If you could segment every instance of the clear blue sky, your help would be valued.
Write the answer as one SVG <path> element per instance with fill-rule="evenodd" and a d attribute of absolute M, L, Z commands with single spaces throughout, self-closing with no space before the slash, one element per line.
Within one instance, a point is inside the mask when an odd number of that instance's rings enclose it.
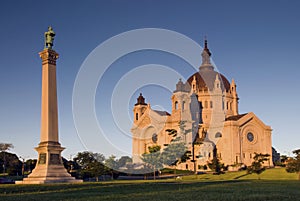
<path fill-rule="evenodd" d="M 0 13 L 0 33 L 1 38 L 0 49 L 0 94 L 0 142 L 12 143 L 15 147 L 12 151 L 23 157 L 37 157 L 34 148 L 39 144 L 40 130 L 41 63 L 38 53 L 43 49 L 43 35 L 49 25 L 52 25 L 56 34 L 54 48 L 60 55 L 57 65 L 60 143 L 67 148 L 62 155 L 67 158 L 76 153 L 88 149 L 106 154 L 128 155 L 131 151 L 131 140 L 118 137 L 124 134 L 114 127 L 112 116 L 109 112 L 112 90 L 122 76 L 135 67 L 153 63 L 169 66 L 187 77 L 194 72 L 185 62 L 172 55 L 156 51 L 141 51 L 124 56 L 114 63 L 100 80 L 95 98 L 95 107 L 98 120 L 105 124 L 104 132 L 110 137 L 116 147 L 121 147 L 121 153 L 116 153 L 112 150 L 103 151 L 103 142 L 90 138 L 92 133 L 78 137 L 74 124 L 72 113 L 72 96 L 75 79 L 84 60 L 96 47 L 106 40 L 118 34 L 135 29 L 148 28 L 160 28 L 172 30 L 185 35 L 202 45 L 204 36 L 208 37 L 210 49 L 213 55 L 213 59 L 219 70 L 230 80 L 234 78 L 237 84 L 240 101 L 240 113 L 253 111 L 258 117 L 273 128 L 273 146 L 283 154 L 289 154 L 293 150 L 300 147 L 299 133 L 300 113 L 299 94 L 300 78 L 300 50 L 299 1 L 171 1 L 120 0 L 104 1 L 61 1 L 55 0 L 45 3 L 41 1 L 1 0 Z M 170 111 L 170 92 L 158 86 L 146 86 L 136 91 L 129 101 L 127 110 L 130 114 L 136 97 L 141 90 L 145 96 L 147 102 Z M 128 133 L 131 124 L 124 127 Z M 201 58 L 199 49 L 199 65 Z M 80 138 L 87 143 L 83 144 Z"/>

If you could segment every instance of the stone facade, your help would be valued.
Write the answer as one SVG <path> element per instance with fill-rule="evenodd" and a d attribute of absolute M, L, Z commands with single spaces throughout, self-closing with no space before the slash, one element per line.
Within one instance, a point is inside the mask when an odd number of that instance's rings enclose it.
<path fill-rule="evenodd" d="M 174 129 L 180 132 L 179 122 L 184 122 L 185 130 L 191 130 L 184 137 L 186 145 L 190 151 L 194 146 L 194 161 L 181 164 L 179 168 L 192 170 L 206 164 L 213 158 L 215 148 L 217 151 L 217 155 L 225 165 L 243 164 L 250 165 L 254 157 L 255 153 L 269 154 L 272 159 L 271 127 L 266 125 L 253 113 L 239 114 L 238 109 L 238 102 L 239 100 L 234 80 L 228 81 L 225 76 L 215 71 L 213 66 L 210 61 L 211 54 L 207 46 L 207 42 L 205 39 L 205 45 L 202 54 L 202 63 L 198 71 L 188 79 L 185 83 L 179 80 L 171 98 L 172 104 L 172 111 L 170 115 L 168 112 L 162 111 L 152 110 L 150 104 L 145 103 L 145 98 L 140 94 L 133 109 L 134 117 L 134 122 L 131 131 L 133 136 L 132 153 L 134 163 L 141 163 L 141 155 L 146 152 L 149 146 L 160 145 L 162 149 L 170 143 L 171 138 L 166 129 Z M 201 141 L 202 144 L 193 146 L 195 141 Z M 270 163 L 264 165 L 271 165 Z"/>

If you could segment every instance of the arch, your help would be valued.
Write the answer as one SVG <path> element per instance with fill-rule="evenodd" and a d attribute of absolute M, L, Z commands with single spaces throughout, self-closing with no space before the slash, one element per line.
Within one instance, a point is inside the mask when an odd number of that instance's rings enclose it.
<path fill-rule="evenodd" d="M 179 109 L 178 108 L 178 101 L 175 101 L 174 106 L 175 110 Z"/>
<path fill-rule="evenodd" d="M 215 138 L 221 138 L 222 136 L 223 135 L 219 132 L 218 131 L 215 135 Z"/>
<path fill-rule="evenodd" d="M 263 133 L 263 132 L 260 127 L 250 122 L 251 123 L 246 124 L 242 129 L 241 132 L 243 136 L 243 139 L 249 144 L 254 144 L 258 142 L 260 137 Z M 248 138 L 248 134 L 249 134 L 249 136 L 250 140 Z M 251 134 L 252 134 L 253 136 L 253 139 L 252 137 Z M 249 133 L 251 133 L 250 135 Z"/>
<path fill-rule="evenodd" d="M 136 122 L 139 118 L 138 115 L 138 113 L 135 114 L 135 115 Z"/>
<path fill-rule="evenodd" d="M 151 125 L 144 130 L 143 135 L 142 135 L 140 140 L 146 140 L 144 141 L 148 143 L 151 142 L 152 144 L 152 137 L 154 133 L 157 133 L 157 129 L 152 125 Z"/>

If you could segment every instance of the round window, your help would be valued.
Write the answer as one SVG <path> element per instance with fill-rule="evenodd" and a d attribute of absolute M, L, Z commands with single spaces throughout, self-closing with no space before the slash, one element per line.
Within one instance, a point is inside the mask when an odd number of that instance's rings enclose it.
<path fill-rule="evenodd" d="M 155 132 L 152 136 L 152 139 L 153 143 L 156 143 L 158 139 L 158 136 Z"/>
<path fill-rule="evenodd" d="M 254 136 L 253 133 L 249 132 L 247 135 L 247 138 L 249 142 L 252 142 L 254 140 Z"/>

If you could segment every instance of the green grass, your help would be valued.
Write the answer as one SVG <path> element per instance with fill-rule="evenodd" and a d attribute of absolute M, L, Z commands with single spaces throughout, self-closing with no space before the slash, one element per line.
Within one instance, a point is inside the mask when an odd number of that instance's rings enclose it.
<path fill-rule="evenodd" d="M 300 181 L 297 180 L 297 174 L 286 174 L 284 169 L 270 169 L 263 173 L 259 181 L 256 175 L 249 175 L 243 176 L 247 172 L 233 172 L 220 175 L 213 175 L 209 174 L 203 175 L 194 175 L 183 177 L 182 180 L 174 180 L 174 179 L 154 181 L 119 181 L 95 183 L 71 184 L 23 185 L 0 185 L 0 200 L 12 200 L 16 201 L 21 200 L 37 200 L 41 201 L 54 200 L 81 200 L 85 201 L 94 200 L 139 201 L 174 200 L 172 201 L 182 200 L 186 201 L 191 200 L 216 200 L 229 201 L 236 200 L 245 201 L 256 200 L 254 201 L 267 200 L 277 201 L 288 200 L 295 201 L 300 200 Z"/>
<path fill-rule="evenodd" d="M 184 180 L 208 180 L 212 181 L 221 180 L 238 180 L 236 179 L 243 180 L 252 180 L 259 179 L 259 178 L 263 180 L 297 180 L 298 178 L 298 174 L 294 173 L 287 173 L 285 169 L 286 168 L 272 168 L 274 169 L 269 169 L 265 171 L 261 174 L 260 175 L 254 174 L 249 174 L 248 175 L 246 171 L 233 172 L 229 172 L 225 174 L 217 175 L 210 174 L 196 175 L 192 175 L 183 177 Z"/>

